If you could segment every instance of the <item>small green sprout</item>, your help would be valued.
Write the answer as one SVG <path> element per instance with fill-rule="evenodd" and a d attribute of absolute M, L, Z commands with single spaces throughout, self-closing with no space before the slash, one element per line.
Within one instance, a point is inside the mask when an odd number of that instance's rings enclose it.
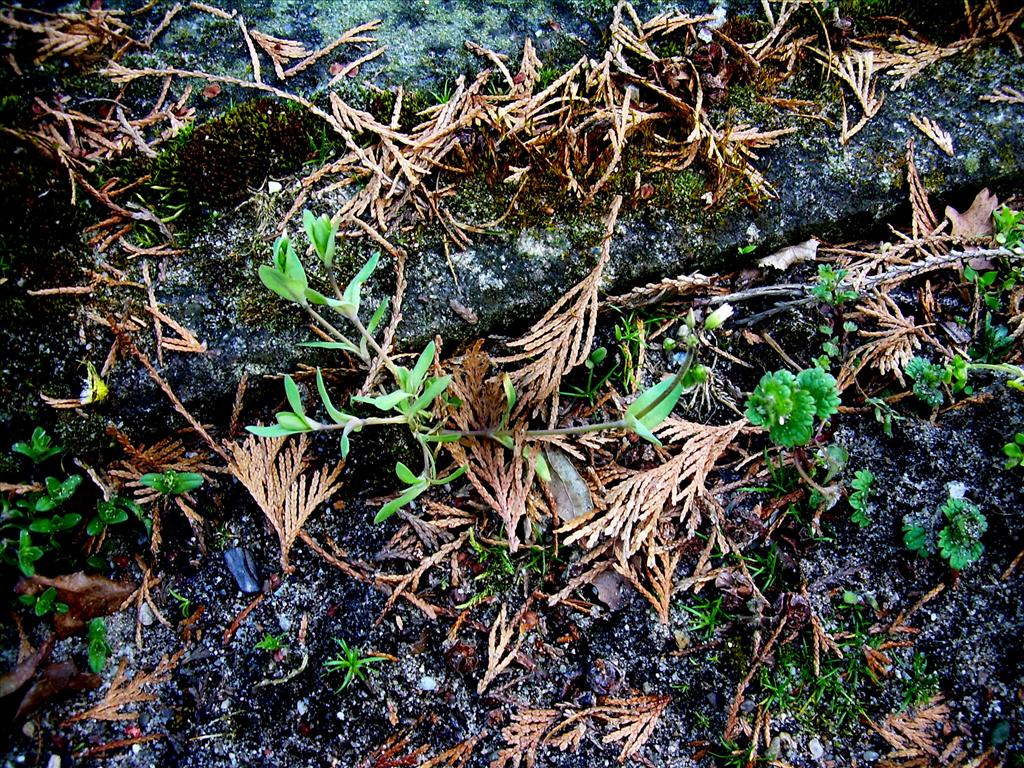
<path fill-rule="evenodd" d="M 903 528 L 906 548 L 924 557 L 936 551 L 947 561 L 953 570 L 960 571 L 980 558 L 984 550 L 981 538 L 988 526 L 987 519 L 977 506 L 966 499 L 950 496 L 937 511 L 946 521 L 936 534 L 931 533 L 926 525 L 915 522 L 905 522 Z"/>
<path fill-rule="evenodd" d="M 814 419 L 826 420 L 837 412 L 840 400 L 835 378 L 821 368 L 812 368 L 801 372 L 796 376 L 785 370 L 765 374 L 747 401 L 746 416 L 751 423 L 768 429 L 770 439 L 777 445 L 788 448 L 808 444 L 813 436 Z"/>
<path fill-rule="evenodd" d="M 58 601 L 56 588 L 51 586 L 38 595 L 34 595 L 24 594 L 19 596 L 19 602 L 32 609 L 37 617 L 42 617 L 52 612 L 60 614 L 69 612 L 69 606 L 65 603 Z"/>
<path fill-rule="evenodd" d="M 263 650 L 271 653 L 275 653 L 282 650 L 286 647 L 284 640 L 287 633 L 282 633 L 278 635 L 274 635 L 270 633 L 265 633 L 262 639 L 255 644 L 255 649 Z"/>
<path fill-rule="evenodd" d="M 112 650 L 106 639 L 107 629 L 104 620 L 100 618 L 94 618 L 88 622 L 87 628 L 88 660 L 90 668 L 96 674 L 100 673 L 104 668 Z"/>
<path fill-rule="evenodd" d="M 1024 211 L 1014 211 L 1004 205 L 993 212 L 993 220 L 995 232 L 994 239 L 998 244 L 1011 250 L 1019 248 L 1024 240 Z"/>
<path fill-rule="evenodd" d="M 984 548 L 980 539 L 988 527 L 987 520 L 976 505 L 964 499 L 949 497 L 940 510 L 948 522 L 938 533 L 938 549 L 942 557 L 947 560 L 953 570 L 959 571 L 981 558 Z"/>
<path fill-rule="evenodd" d="M 366 679 L 366 673 L 371 665 L 388 660 L 386 656 L 364 656 L 359 648 L 349 646 L 345 640 L 334 638 L 340 650 L 335 656 L 324 663 L 324 667 L 328 673 L 341 673 L 343 677 L 337 691 L 345 690 L 356 680 L 362 681 Z"/>
<path fill-rule="evenodd" d="M 39 464 L 51 457 L 58 455 L 64 450 L 62 446 L 54 445 L 52 440 L 42 427 L 36 427 L 33 432 L 28 442 L 20 441 L 13 444 L 12 450 L 25 456 L 32 460 L 35 464 Z"/>
<path fill-rule="evenodd" d="M 868 527 L 872 522 L 869 512 L 869 498 L 872 492 L 872 488 L 875 478 L 869 469 L 855 471 L 855 476 L 851 483 L 853 490 L 849 497 L 849 503 L 853 511 L 851 518 L 856 524 L 862 528 Z"/>
<path fill-rule="evenodd" d="M 191 600 L 185 596 L 172 589 L 168 592 L 178 604 L 179 610 L 183 619 L 188 619 L 192 613 Z"/>
<path fill-rule="evenodd" d="M 97 505 L 97 514 L 88 523 L 86 529 L 87 534 L 91 536 L 97 536 L 108 526 L 122 523 L 129 520 L 129 512 L 141 520 L 144 516 L 141 507 L 132 500 L 115 495 L 109 500 L 100 500 Z"/>
<path fill-rule="evenodd" d="M 913 523 L 905 522 L 903 526 L 903 535 L 904 545 L 908 550 L 917 554 L 923 558 L 928 556 L 930 549 L 929 538 L 927 529 L 921 525 Z"/>
<path fill-rule="evenodd" d="M 189 492 L 203 485 L 204 479 L 201 474 L 189 472 L 178 472 L 174 470 L 168 470 L 162 473 L 147 473 L 141 476 L 139 481 L 142 485 L 153 489 L 166 496 L 178 496 Z"/>
<path fill-rule="evenodd" d="M 587 373 L 587 380 L 584 387 L 570 387 L 565 391 L 561 393 L 567 396 L 586 399 L 590 404 L 594 403 L 601 389 L 615 372 L 616 367 L 612 368 L 595 382 L 594 377 L 595 371 L 607 357 L 607 347 L 596 347 L 584 362 Z M 618 325 L 615 332 L 618 340 Z"/>
<path fill-rule="evenodd" d="M 818 280 L 811 288 L 811 294 L 821 302 L 834 307 L 856 300 L 859 296 L 857 291 L 847 288 L 843 284 L 848 274 L 848 270 L 844 269 L 835 270 L 830 264 L 820 264 L 818 270 Z"/>
<path fill-rule="evenodd" d="M 923 357 L 915 356 L 905 366 L 904 372 L 913 382 L 913 392 L 921 401 L 933 408 L 941 406 L 944 400 L 942 385 L 947 383 L 945 371 L 942 366 L 932 363 Z"/>
<path fill-rule="evenodd" d="M 1003 447 L 1003 451 L 1007 458 L 1005 466 L 1008 470 L 1020 466 L 1024 466 L 1024 433 L 1018 432 L 1012 441 L 1007 443 Z"/>

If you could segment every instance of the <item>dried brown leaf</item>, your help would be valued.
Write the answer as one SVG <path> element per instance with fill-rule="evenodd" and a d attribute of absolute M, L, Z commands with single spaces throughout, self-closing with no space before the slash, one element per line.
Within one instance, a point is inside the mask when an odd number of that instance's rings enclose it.
<path fill-rule="evenodd" d="M 98 675 L 81 673 L 73 660 L 60 663 L 51 664 L 44 668 L 39 677 L 26 692 L 19 705 L 15 717 L 19 719 L 27 716 L 46 704 L 62 697 L 78 691 L 95 689 L 101 685 L 101 679 Z"/>
<path fill-rule="evenodd" d="M 796 245 L 785 247 L 764 258 L 759 259 L 757 263 L 759 267 L 764 268 L 770 267 L 782 271 L 787 269 L 794 264 L 806 261 L 815 261 L 819 242 L 813 238 Z"/>
<path fill-rule="evenodd" d="M 47 657 L 53 646 L 54 637 L 51 635 L 30 655 L 25 658 L 10 671 L 0 675 L 0 699 L 12 694 L 24 685 L 31 679 L 40 663 Z"/>
<path fill-rule="evenodd" d="M 845 367 L 839 378 L 840 389 L 844 389 L 851 384 L 859 372 L 869 366 L 876 369 L 883 377 L 893 373 L 900 382 L 904 384 L 903 370 L 924 341 L 933 341 L 926 329 L 915 324 L 913 318 L 905 317 L 897 304 L 888 294 L 880 292 L 863 298 L 854 317 L 863 327 L 858 331 L 859 335 L 871 339 L 851 353 L 848 359 L 859 361 L 854 368 Z M 870 324 L 875 330 L 868 329 Z"/>
<path fill-rule="evenodd" d="M 941 754 L 942 728 L 949 718 L 950 710 L 940 695 L 921 707 L 905 712 L 892 713 L 886 716 L 880 724 L 868 723 L 877 732 L 896 750 L 904 750 L 913 749 L 936 759 Z"/>
<path fill-rule="evenodd" d="M 111 580 L 99 575 L 77 572 L 51 578 L 38 575 L 22 580 L 17 587 L 18 591 L 25 594 L 36 595 L 53 586 L 57 592 L 57 600 L 67 604 L 70 609 L 65 613 L 55 614 L 55 626 L 59 637 L 66 637 L 82 630 L 89 619 L 108 615 L 119 610 L 124 603 L 136 590 L 136 586 L 128 582 Z"/>
<path fill-rule="evenodd" d="M 945 213 L 952 225 L 952 237 L 967 238 L 978 238 L 991 236 L 994 232 L 992 214 L 999 205 L 999 199 L 986 188 L 978 193 L 969 208 L 962 214 L 951 206 L 946 206 Z"/>
<path fill-rule="evenodd" d="M 584 362 L 590 353 L 597 320 L 598 304 L 598 290 L 603 272 L 611 254 L 611 240 L 622 200 L 622 196 L 615 196 L 605 223 L 605 232 L 598 262 L 588 276 L 557 301 L 524 337 L 510 343 L 509 346 L 522 351 L 498 361 L 504 363 L 530 361 L 511 374 L 519 398 L 515 415 L 537 412 L 550 402 L 551 413 L 556 409 L 562 379 L 566 373 Z"/>
<path fill-rule="evenodd" d="M 558 720 L 560 713 L 557 709 L 523 709 L 513 713 L 511 723 L 501 731 L 507 746 L 502 749 L 495 760 L 491 762 L 490 768 L 534 768 L 539 750 L 543 744 L 544 737 L 548 731 Z"/>
<path fill-rule="evenodd" d="M 605 722 L 613 730 L 602 738 L 603 744 L 622 743 L 622 748 L 618 757 L 619 762 L 624 762 L 637 754 L 651 737 L 663 712 L 671 701 L 671 696 L 638 696 L 627 699 L 607 700 L 602 707 L 596 708 L 595 715 Z"/>

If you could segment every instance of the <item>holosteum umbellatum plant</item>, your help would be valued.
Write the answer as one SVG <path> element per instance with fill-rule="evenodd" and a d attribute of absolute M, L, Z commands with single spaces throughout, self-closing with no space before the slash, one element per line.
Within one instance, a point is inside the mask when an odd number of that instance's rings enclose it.
<path fill-rule="evenodd" d="M 366 427 L 405 424 L 421 448 L 423 464 L 418 473 L 400 461 L 394 470 L 406 489 L 396 498 L 383 506 L 374 519 L 377 523 L 386 519 L 433 486 L 446 484 L 466 472 L 463 466 L 442 477 L 437 472 L 438 445 L 470 437 L 491 439 L 512 450 L 515 436 L 509 421 L 517 396 L 509 376 L 502 377 L 506 408 L 497 428 L 467 432 L 447 428 L 441 405 L 454 404 L 447 394 L 451 375 L 430 376 L 436 353 L 434 341 L 427 344 L 411 369 L 398 364 L 374 337 L 388 309 L 384 300 L 364 324 L 361 315 L 361 289 L 376 269 L 380 254 L 376 252 L 343 289 L 335 276 L 335 250 L 338 225 L 325 215 L 318 218 L 306 210 L 302 219 L 308 239 L 327 272 L 329 291 L 326 295 L 309 286 L 308 276 L 290 238 L 282 235 L 273 244 L 273 263 L 259 267 L 259 276 L 265 286 L 286 301 L 299 305 L 332 341 L 307 342 L 303 345 L 346 352 L 370 369 L 378 359 L 391 378 L 391 387 L 380 386 L 373 396 L 354 396 L 351 401 L 373 407 L 380 415 L 358 416 L 337 408 L 327 390 L 321 371 L 317 369 L 316 384 L 320 399 L 330 421 L 322 423 L 307 414 L 296 382 L 287 374 L 284 380 L 286 397 L 291 410 L 276 413 L 276 425 L 247 427 L 256 436 L 275 438 L 304 433 L 340 430 L 340 454 L 346 458 L 350 449 L 350 436 Z M 706 375 L 703 366 L 695 365 L 690 354 L 677 373 L 646 390 L 630 405 L 620 420 L 570 427 L 526 431 L 526 438 L 576 434 L 611 429 L 627 429 L 654 443 L 659 443 L 653 431 L 667 418 L 682 394 Z M 541 452 L 535 450 L 530 456 L 541 478 L 548 474 Z M 336 325 L 336 317 L 344 321 L 344 331 Z"/>

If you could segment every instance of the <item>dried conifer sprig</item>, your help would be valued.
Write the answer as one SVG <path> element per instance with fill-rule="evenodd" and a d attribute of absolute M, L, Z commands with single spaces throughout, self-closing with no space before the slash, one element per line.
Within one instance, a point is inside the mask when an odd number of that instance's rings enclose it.
<path fill-rule="evenodd" d="M 737 183 L 745 185 L 744 196 L 770 195 L 772 190 L 752 164 L 756 150 L 769 146 L 790 130 L 763 132 L 749 126 L 725 127 L 713 124 L 704 106 L 713 99 L 704 93 L 699 27 L 713 17 L 668 13 L 643 22 L 628 2 L 617 3 L 604 56 L 584 57 L 544 87 L 540 63 L 531 40 L 525 42 L 517 73 L 511 70 L 497 53 L 470 42 L 467 47 L 491 66 L 470 80 L 460 77 L 448 101 L 423 111 L 421 124 L 405 131 L 397 127 L 403 92 L 397 92 L 394 116 L 388 124 L 346 102 L 336 91 L 330 94 L 330 109 L 320 109 L 302 97 L 267 84 L 261 79 L 258 51 L 268 55 L 281 80 L 315 64 L 338 46 L 372 44 L 376 21 L 351 29 L 325 48 L 311 55 L 302 44 L 239 26 L 252 62 L 253 80 L 180 69 L 127 68 L 113 63 L 104 73 L 118 84 L 149 77 L 188 79 L 261 91 L 297 103 L 325 122 L 347 148 L 345 154 L 308 176 L 283 225 L 301 210 L 310 196 L 344 186 L 355 191 L 335 216 L 349 236 L 368 237 L 367 227 L 380 238 L 408 219 L 433 220 L 453 243 L 464 248 L 472 235 L 498 223 L 461 223 L 445 204 L 453 179 L 480 171 L 480 163 L 490 164 L 495 175 L 522 188 L 533 176 L 557 174 L 569 194 L 591 203 L 620 169 L 626 148 L 638 139 L 658 147 L 659 166 L 679 170 L 701 159 L 713 175 L 712 196 L 717 199 Z M 730 78 L 758 70 L 760 61 L 719 32 L 715 34 L 740 62 L 715 76 Z M 670 61 L 654 54 L 656 43 L 670 37 L 684 52 Z M 331 80 L 331 85 L 357 65 L 381 54 L 379 47 L 351 62 Z M 650 64 L 650 68 L 633 69 L 636 55 Z"/>

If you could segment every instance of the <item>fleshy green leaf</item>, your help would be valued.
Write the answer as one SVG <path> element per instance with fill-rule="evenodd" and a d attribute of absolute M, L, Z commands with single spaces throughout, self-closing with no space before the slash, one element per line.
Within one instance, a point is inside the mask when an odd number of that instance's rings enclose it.
<path fill-rule="evenodd" d="M 627 413 L 624 419 L 628 428 L 633 431 L 641 437 L 654 445 L 661 446 L 662 444 L 655 434 L 643 423 L 635 417 Z"/>
<path fill-rule="evenodd" d="M 370 334 L 374 333 L 387 313 L 389 305 L 388 299 L 383 299 L 379 304 L 366 326 L 367 330 Z"/>
<path fill-rule="evenodd" d="M 431 379 L 423 392 L 418 399 L 414 402 L 409 410 L 414 414 L 426 408 L 438 397 L 442 394 L 449 385 L 452 378 L 449 374 L 442 377 Z"/>
<path fill-rule="evenodd" d="M 304 292 L 305 299 L 313 304 L 320 305 L 324 305 L 328 303 L 328 298 L 314 289 L 307 287 Z"/>
<path fill-rule="evenodd" d="M 506 400 L 506 414 L 509 414 L 514 407 L 517 400 L 517 394 L 513 384 L 509 375 L 506 372 L 502 377 L 502 385 Z"/>
<path fill-rule="evenodd" d="M 328 268 L 332 266 L 335 253 L 335 236 L 338 228 L 326 214 L 316 218 L 308 209 L 303 211 L 303 223 L 308 237 L 319 257 Z"/>
<path fill-rule="evenodd" d="M 326 389 L 321 371 L 318 367 L 316 377 L 317 386 L 321 401 L 331 419 L 338 424 L 346 424 L 354 417 L 338 410 L 333 404 Z"/>
<path fill-rule="evenodd" d="M 300 392 L 293 378 L 289 375 L 285 375 L 284 380 L 285 393 L 289 404 L 292 408 L 295 414 L 301 418 L 305 416 L 304 406 L 303 405 Z"/>
<path fill-rule="evenodd" d="M 299 303 L 303 300 L 305 287 L 289 281 L 280 272 L 269 266 L 264 265 L 259 267 L 258 273 L 261 280 L 267 288 L 282 298 L 288 301 Z"/>
<path fill-rule="evenodd" d="M 305 432 L 312 431 L 313 427 L 312 423 L 302 415 L 291 412 L 280 412 L 275 415 L 279 425 L 294 432 Z"/>
<path fill-rule="evenodd" d="M 399 404 L 411 399 L 412 395 L 407 392 L 397 390 L 386 394 L 374 397 L 365 397 L 361 396 L 353 397 L 353 401 L 371 405 L 383 411 L 388 411 L 393 409 Z"/>
<path fill-rule="evenodd" d="M 407 485 L 415 485 L 421 482 L 421 478 L 415 475 L 409 467 L 400 461 L 396 463 L 395 470 L 396 474 L 401 481 Z"/>
<path fill-rule="evenodd" d="M 625 416 L 627 424 L 632 426 L 637 423 L 641 424 L 649 432 L 661 424 L 674 408 L 684 389 L 683 384 L 673 377 L 664 379 L 641 394 L 627 409 Z"/>
<path fill-rule="evenodd" d="M 360 305 L 360 295 L 361 287 L 372 274 L 378 264 L 380 256 L 380 252 L 374 252 L 369 260 L 346 287 L 343 293 L 343 299 L 353 307 L 352 314 L 357 313 Z"/>
<path fill-rule="evenodd" d="M 462 465 L 444 477 L 433 480 L 431 484 L 434 485 L 446 485 L 463 476 L 466 472 L 468 468 L 466 465 Z"/>
<path fill-rule="evenodd" d="M 415 365 L 409 375 L 404 385 L 404 389 L 412 394 L 418 391 L 434 358 L 436 349 L 435 344 L 432 340 L 422 351 Z"/>
<path fill-rule="evenodd" d="M 420 496 L 429 487 L 424 483 L 420 483 L 410 488 L 404 493 L 395 499 L 385 504 L 376 515 L 374 519 L 374 523 L 380 523 L 387 519 L 397 512 L 401 508 L 410 503 Z"/>
<path fill-rule="evenodd" d="M 547 461 L 542 452 L 537 451 L 533 457 L 534 459 L 534 466 L 537 476 L 545 482 L 550 483 L 552 478 L 551 471 Z"/>
<path fill-rule="evenodd" d="M 266 438 L 274 438 L 283 437 L 307 431 L 306 429 L 290 429 L 279 424 L 268 426 L 247 426 L 245 430 L 256 436 Z"/>

